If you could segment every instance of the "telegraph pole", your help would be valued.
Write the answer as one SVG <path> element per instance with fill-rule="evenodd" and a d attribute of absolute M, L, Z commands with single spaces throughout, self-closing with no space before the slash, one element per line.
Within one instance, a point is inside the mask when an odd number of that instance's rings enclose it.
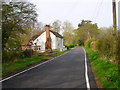
<path fill-rule="evenodd" d="M 117 54 L 116 56 L 117 50 L 117 44 L 116 31 L 117 31 L 116 28 L 117 30 L 116 25 L 116 0 L 112 0 L 113 12 L 113 40 L 114 38 L 113 45 L 113 58 L 115 62 L 116 60 Z"/>

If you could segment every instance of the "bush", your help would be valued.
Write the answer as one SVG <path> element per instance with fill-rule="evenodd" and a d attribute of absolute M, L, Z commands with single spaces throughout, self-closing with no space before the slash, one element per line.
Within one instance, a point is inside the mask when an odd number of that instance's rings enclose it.
<path fill-rule="evenodd" d="M 91 43 L 95 40 L 91 39 L 87 41 L 87 47 L 91 48 L 92 47 Z"/>
<path fill-rule="evenodd" d="M 113 59 L 113 47 L 114 41 L 112 28 L 107 28 L 109 29 L 105 30 L 101 38 L 97 39 L 97 42 L 95 44 L 95 48 L 98 53 L 102 56 L 107 58 L 108 59 Z M 117 59 L 119 62 L 120 64 L 120 31 L 118 31 L 117 38 L 117 52 L 116 50 Z"/>
<path fill-rule="evenodd" d="M 106 76 L 107 80 L 113 82 L 111 81 L 115 82 L 119 77 L 118 74 L 118 71 L 116 70 L 112 71 L 114 70 L 109 70 L 109 71 L 105 73 L 105 78 Z"/>
<path fill-rule="evenodd" d="M 32 56 L 33 52 L 33 50 L 27 49 L 21 53 L 20 57 L 23 58 L 30 58 Z"/>
<path fill-rule="evenodd" d="M 2 54 L 2 62 L 14 61 L 19 55 L 17 55 L 19 54 L 15 52 L 17 51 L 12 50 L 10 51 L 3 51 Z"/>
<path fill-rule="evenodd" d="M 96 43 L 96 49 L 100 55 L 104 56 L 108 58 L 111 58 L 113 55 L 113 42 L 109 40 L 109 39 L 104 37 L 104 38 L 99 39 Z"/>
<path fill-rule="evenodd" d="M 113 39 L 112 30 L 106 30 L 106 32 L 102 37 L 98 39 L 95 45 L 95 47 L 98 53 L 102 56 L 107 57 L 105 58 L 109 59 L 113 57 L 113 42 L 114 40 Z"/>
<path fill-rule="evenodd" d="M 68 48 L 67 49 L 73 48 L 75 45 L 71 44 L 64 46 Z"/>
<path fill-rule="evenodd" d="M 117 55 L 118 57 L 117 58 L 119 61 L 120 64 L 120 32 L 119 30 L 119 35 L 117 41 Z"/>
<path fill-rule="evenodd" d="M 78 43 L 79 46 L 84 46 L 84 41 L 83 40 L 79 40 Z"/>
<path fill-rule="evenodd" d="M 17 59 L 30 58 L 33 53 L 33 49 L 32 51 L 30 50 L 21 51 L 17 51 L 13 50 L 7 51 L 4 50 L 2 53 L 2 59 L 3 63 L 6 62 L 13 61 Z M 31 55 L 31 53 L 32 53 L 32 54 Z"/>

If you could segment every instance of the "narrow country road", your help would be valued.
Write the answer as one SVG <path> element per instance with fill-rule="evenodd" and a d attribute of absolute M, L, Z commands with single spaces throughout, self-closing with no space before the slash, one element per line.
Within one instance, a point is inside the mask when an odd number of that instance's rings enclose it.
<path fill-rule="evenodd" d="M 85 71 L 85 54 L 83 48 L 78 46 L 68 52 L 52 60 L 37 67 L 23 73 L 7 80 L 2 82 L 3 88 L 87 88 L 86 82 Z M 88 76 L 89 80 L 90 88 L 97 88 L 97 86 L 95 82 L 93 74 L 91 70 L 90 63 L 88 60 L 88 56 L 87 58 L 87 62 Z"/>

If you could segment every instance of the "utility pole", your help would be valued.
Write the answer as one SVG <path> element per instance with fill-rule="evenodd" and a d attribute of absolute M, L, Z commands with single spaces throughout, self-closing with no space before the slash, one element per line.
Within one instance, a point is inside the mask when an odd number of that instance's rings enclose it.
<path fill-rule="evenodd" d="M 113 40 L 114 38 L 113 45 L 113 58 L 115 62 L 116 60 L 117 54 L 116 56 L 117 50 L 117 44 L 116 31 L 117 27 L 116 29 L 116 0 L 112 0 L 113 12 Z"/>

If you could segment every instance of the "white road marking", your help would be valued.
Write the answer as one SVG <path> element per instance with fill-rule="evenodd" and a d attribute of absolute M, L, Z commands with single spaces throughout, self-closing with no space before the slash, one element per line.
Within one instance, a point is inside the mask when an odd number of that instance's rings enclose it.
<path fill-rule="evenodd" d="M 0 81 L 1 82 L 5 81 L 14 77 L 28 71 L 39 66 L 51 61 L 63 55 L 68 53 L 70 51 L 66 52 L 60 55 L 55 57 L 52 59 L 39 64 L 25 70 L 13 75 L 1 80 Z"/>
<path fill-rule="evenodd" d="M 90 90 L 90 85 L 88 75 L 87 67 L 87 63 L 86 52 L 84 48 L 82 47 L 84 51 L 85 57 L 85 75 L 87 88 Z"/>

